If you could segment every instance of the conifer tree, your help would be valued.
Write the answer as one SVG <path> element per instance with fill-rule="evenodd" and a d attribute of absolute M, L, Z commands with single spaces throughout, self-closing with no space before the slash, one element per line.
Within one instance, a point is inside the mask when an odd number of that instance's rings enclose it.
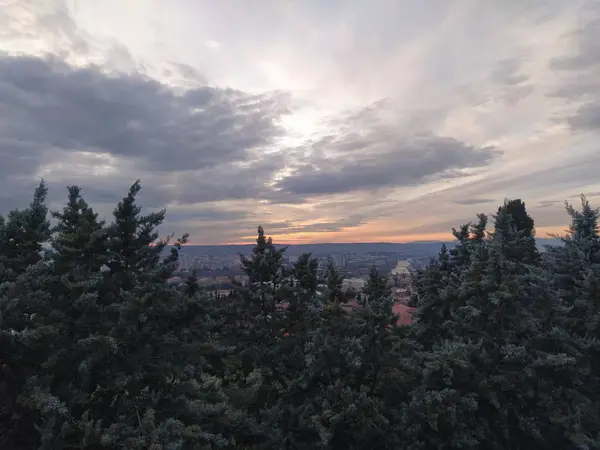
<path fill-rule="evenodd" d="M 42 259 L 42 246 L 50 239 L 50 226 L 47 216 L 48 209 L 45 203 L 48 190 L 43 179 L 35 190 L 32 201 L 27 209 L 11 211 L 6 219 L 2 218 L 0 222 L 0 280 L 13 280 L 20 274 L 24 273 L 28 267 L 36 263 Z"/>
<path fill-rule="evenodd" d="M 67 203 L 62 212 L 53 212 L 52 216 L 59 221 L 52 231 L 54 235 L 51 242 L 53 251 L 53 261 L 55 273 L 69 275 L 77 273 L 86 274 L 99 271 L 106 262 L 106 247 L 107 235 L 104 226 L 104 222 L 98 220 L 98 216 L 81 196 L 81 189 L 77 186 L 69 186 Z"/>
<path fill-rule="evenodd" d="M 185 281 L 185 293 L 189 296 L 193 296 L 199 292 L 200 288 L 198 282 L 197 271 L 195 267 Z"/>
<path fill-rule="evenodd" d="M 34 192 L 32 201 L 27 209 L 10 211 L 6 220 L 0 216 L 0 399 L 0 447 L 33 448 L 38 443 L 36 427 L 41 424 L 42 419 L 36 410 L 28 405 L 30 400 L 47 406 L 56 400 L 47 395 L 42 368 L 40 362 L 48 355 L 47 342 L 48 326 L 37 330 L 35 324 L 36 311 L 50 300 L 48 293 L 49 267 L 42 260 L 42 245 L 51 237 L 45 201 L 47 190 L 43 179 Z M 30 398 L 27 392 L 35 392 L 35 398 Z"/>
<path fill-rule="evenodd" d="M 106 231 L 94 212 L 81 196 L 79 187 L 71 186 L 68 190 L 68 201 L 62 211 L 51 213 L 58 220 L 53 230 L 47 288 L 50 300 L 38 306 L 33 324 L 39 330 L 44 330 L 47 351 L 38 353 L 41 364 L 51 375 L 45 378 L 47 391 L 63 405 L 68 406 L 70 415 L 58 408 L 55 415 L 47 417 L 44 423 L 44 431 L 48 444 L 56 445 L 56 435 L 69 435 L 67 423 L 82 412 L 79 403 L 81 392 L 77 386 L 81 368 L 80 363 L 86 359 L 88 349 L 81 343 L 93 336 L 97 340 L 108 339 L 106 334 L 111 325 L 106 322 L 99 299 L 100 286 L 103 280 L 101 268 L 107 261 Z"/>
<path fill-rule="evenodd" d="M 344 295 L 342 285 L 343 287 L 344 276 L 338 271 L 332 258 L 329 256 L 324 276 L 326 287 L 326 298 L 328 305 L 338 305 L 342 303 L 345 303 L 346 299 Z"/>
<path fill-rule="evenodd" d="M 534 221 L 528 214 L 526 210 L 525 205 L 520 199 L 507 201 L 498 210 L 495 223 L 495 231 L 497 235 L 497 239 L 503 238 L 503 251 L 508 259 L 519 263 L 526 264 L 539 264 L 539 253 L 536 246 L 535 237 Z"/>
<path fill-rule="evenodd" d="M 466 299 L 461 284 L 464 275 L 472 264 L 473 255 L 485 250 L 486 236 L 487 216 L 479 214 L 477 223 L 468 223 L 462 226 L 457 230 L 453 228 L 453 233 L 457 241 L 455 246 L 449 251 L 443 244 L 437 259 L 432 261 L 430 265 L 416 273 L 413 279 L 413 303 L 417 308 L 413 315 L 414 324 L 412 331 L 419 344 L 427 348 L 452 338 L 451 321 L 454 313 L 463 306 Z"/>
<path fill-rule="evenodd" d="M 429 369 L 422 373 L 423 387 L 416 389 L 414 402 L 452 393 L 455 400 L 470 399 L 468 404 L 458 403 L 454 409 L 462 410 L 465 418 L 476 422 L 452 423 L 453 428 L 472 429 L 477 422 L 474 415 L 478 415 L 484 421 L 477 425 L 478 435 L 468 432 L 462 444 L 477 448 L 583 448 L 591 442 L 583 425 L 585 412 L 590 410 L 588 401 L 576 390 L 583 374 L 577 369 L 577 353 L 557 327 L 548 327 L 540 313 L 542 309 L 560 310 L 558 299 L 545 280 L 532 272 L 524 271 L 521 260 L 506 252 L 507 248 L 517 248 L 520 235 L 513 227 L 505 227 L 512 219 L 506 210 L 501 209 L 496 219 L 496 228 L 487 244 L 471 248 L 470 264 L 461 276 L 458 291 L 462 299 L 452 313 L 447 326 L 452 332 L 450 339 L 437 345 L 423 355 L 425 361 L 446 361 L 451 357 L 453 366 L 478 367 L 469 377 L 455 378 L 456 370 L 443 382 L 434 388 Z M 439 436 L 426 437 L 438 428 L 430 429 L 419 438 L 432 445 Z M 454 436 L 455 442 L 460 443 L 461 439 Z"/>
<path fill-rule="evenodd" d="M 310 335 L 305 350 L 309 363 L 302 374 L 301 383 L 306 387 L 302 392 L 305 401 L 296 407 L 298 422 L 304 429 L 304 448 L 308 448 L 310 444 L 333 449 L 358 448 L 393 448 L 399 443 L 395 432 L 383 433 L 392 428 L 393 407 L 386 401 L 386 394 L 394 390 L 390 383 L 395 383 L 397 355 L 394 350 L 394 330 L 397 319 L 392 310 L 393 300 L 387 279 L 374 270 L 364 291 L 362 305 L 350 313 L 340 307 L 339 301 L 332 293 L 339 292 L 341 278 L 330 261 L 328 270 L 330 290 L 324 294 L 329 299 L 329 307 L 323 310 L 319 324 Z"/>
<path fill-rule="evenodd" d="M 579 390 L 592 402 L 593 410 L 587 417 L 589 421 L 587 426 L 595 430 L 596 445 L 600 447 L 600 428 L 596 419 L 591 419 L 600 416 L 600 392 L 598 388 L 600 381 L 600 317 L 600 231 L 598 224 L 599 210 L 592 207 L 588 200 L 582 195 L 580 211 L 566 202 L 566 211 L 572 219 L 567 235 L 562 237 L 562 245 L 550 247 L 545 256 L 545 264 L 547 268 L 550 282 L 565 308 L 564 313 L 559 317 L 568 332 L 576 341 L 575 345 L 582 354 L 578 365 L 590 371 Z"/>
<path fill-rule="evenodd" d="M 266 237 L 262 227 L 258 227 L 258 236 L 250 258 L 241 255 L 241 262 L 244 270 L 249 279 L 248 286 L 238 289 L 238 295 L 230 302 L 233 313 L 225 333 L 225 344 L 235 346 L 237 355 L 237 374 L 238 390 L 252 392 L 253 400 L 247 405 L 250 415 L 260 422 L 262 412 L 267 409 L 287 390 L 289 383 L 283 361 L 282 344 L 286 334 L 285 307 L 286 294 L 290 291 L 289 281 L 285 276 L 283 268 L 283 258 L 285 249 L 277 249 L 270 238 Z"/>
<path fill-rule="evenodd" d="M 391 297 L 392 293 L 388 278 L 380 274 L 376 267 L 374 265 L 370 270 L 369 276 L 362 290 L 363 297 L 363 302 L 368 302 L 370 300 L 374 300 Z"/>

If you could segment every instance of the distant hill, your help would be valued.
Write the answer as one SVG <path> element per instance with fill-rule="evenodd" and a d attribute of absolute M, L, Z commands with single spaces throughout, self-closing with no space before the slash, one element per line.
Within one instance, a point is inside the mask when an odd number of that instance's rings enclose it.
<path fill-rule="evenodd" d="M 407 258 L 416 257 L 432 256 L 438 253 L 443 242 L 439 241 L 418 241 L 420 242 L 398 243 L 331 243 L 286 245 L 275 245 L 279 248 L 287 247 L 287 255 L 296 256 L 309 252 L 316 256 L 323 256 L 343 253 L 361 255 L 368 253 L 398 253 Z M 245 245 L 185 245 L 184 252 L 191 257 L 205 255 L 211 256 L 226 255 L 250 254 L 254 244 Z M 542 252 L 548 245 L 560 245 L 560 241 L 556 239 L 549 239 L 537 238 L 538 247 Z M 454 242 L 444 242 L 449 249 L 454 246 Z"/>

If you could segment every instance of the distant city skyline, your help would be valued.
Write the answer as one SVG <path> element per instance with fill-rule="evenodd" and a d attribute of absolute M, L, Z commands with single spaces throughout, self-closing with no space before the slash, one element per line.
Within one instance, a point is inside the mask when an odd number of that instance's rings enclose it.
<path fill-rule="evenodd" d="M 80 184 L 85 198 L 105 219 L 136 178 L 143 182 L 139 203 L 150 210 L 169 209 L 163 233 L 189 233 L 194 244 L 252 243 L 258 224 L 279 243 L 446 241 L 452 239 L 451 228 L 474 219 L 478 212 L 494 213 L 505 198 L 522 198 L 535 221 L 538 237 L 564 232 L 569 222 L 563 201 L 575 203 L 583 192 L 595 206 L 600 205 L 600 139 L 600 3 L 595 0 L 442 0 L 306 1 L 118 0 L 0 0 L 0 214 L 26 205 L 40 177 L 48 181 L 50 209 L 59 208 L 66 198 L 65 185 Z"/>

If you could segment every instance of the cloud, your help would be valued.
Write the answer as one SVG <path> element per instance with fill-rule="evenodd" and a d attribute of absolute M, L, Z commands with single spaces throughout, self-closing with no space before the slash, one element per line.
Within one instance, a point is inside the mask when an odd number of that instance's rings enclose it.
<path fill-rule="evenodd" d="M 536 206 L 538 208 L 546 208 L 553 207 L 560 204 L 564 204 L 563 202 L 556 200 L 546 200 L 542 201 L 539 201 Z"/>
<path fill-rule="evenodd" d="M 48 178 L 51 188 L 77 183 L 83 185 L 92 202 L 118 201 L 135 178 L 141 177 L 146 187 L 143 196 L 152 208 L 179 202 L 199 202 L 235 198 L 261 197 L 265 185 L 284 162 L 281 158 L 266 156 L 282 133 L 278 120 L 287 112 L 285 93 L 248 94 L 234 89 L 203 86 L 186 90 L 176 89 L 139 73 L 115 73 L 96 66 L 74 67 L 55 57 L 15 56 L 4 53 L 0 55 L 0 109 L 4 112 L 0 120 L 0 181 L 6 194 L 2 203 L 6 208 L 19 206 L 29 197 L 34 180 L 42 176 Z"/>
<path fill-rule="evenodd" d="M 600 8 L 597 3 L 591 2 L 582 11 L 582 16 L 576 27 L 563 37 L 574 51 L 553 59 L 550 67 L 556 72 L 564 77 L 562 84 L 556 90 L 553 95 L 580 104 L 573 114 L 567 116 L 566 121 L 574 131 L 600 131 Z"/>
<path fill-rule="evenodd" d="M 259 222 L 278 240 L 404 240 L 407 235 L 445 233 L 482 209 L 496 211 L 494 199 L 522 197 L 532 208 L 538 226 L 565 223 L 563 207 L 551 199 L 598 191 L 596 131 L 600 125 L 599 12 L 596 1 L 499 2 L 490 0 L 378 1 L 368 6 L 357 0 L 329 2 L 267 2 L 266 6 L 243 0 L 234 8 L 208 1 L 176 2 L 165 10 L 159 0 L 82 2 L 24 0 L 0 2 L 0 85 L 0 210 L 26 205 L 40 176 L 49 181 L 52 206 L 60 206 L 68 183 L 82 186 L 87 200 L 107 215 L 137 177 L 143 181 L 140 204 L 151 209 L 169 207 L 165 231 L 190 232 L 197 242 L 234 242 L 252 238 Z"/>
<path fill-rule="evenodd" d="M 463 199 L 454 201 L 455 204 L 462 205 L 466 205 L 466 206 L 483 204 L 490 203 L 494 202 L 496 200 L 489 198 L 466 198 L 468 199 Z"/>
<path fill-rule="evenodd" d="M 186 91 L 180 95 L 157 81 L 140 75 L 108 74 L 93 66 L 76 69 L 57 59 L 0 55 L 0 102 L 11 114 L 2 119 L 3 138 L 16 141 L 24 147 L 39 148 L 58 148 L 64 150 L 83 150 L 110 154 L 114 156 L 135 159 L 137 164 L 149 170 L 168 170 L 199 169 L 225 162 L 248 160 L 249 150 L 270 145 L 281 132 L 276 122 L 285 112 L 285 97 L 277 93 L 251 95 L 232 89 L 221 89 L 207 86 Z"/>
<path fill-rule="evenodd" d="M 366 131 L 326 137 L 312 145 L 313 149 L 317 149 L 316 155 L 307 158 L 295 167 L 290 175 L 285 177 L 277 183 L 276 187 L 284 192 L 294 194 L 309 195 L 334 194 L 362 190 L 403 187 L 454 176 L 463 169 L 481 168 L 490 163 L 500 152 L 492 147 L 476 148 L 449 137 L 427 136 L 407 136 L 397 135 L 393 128 L 375 127 Z"/>

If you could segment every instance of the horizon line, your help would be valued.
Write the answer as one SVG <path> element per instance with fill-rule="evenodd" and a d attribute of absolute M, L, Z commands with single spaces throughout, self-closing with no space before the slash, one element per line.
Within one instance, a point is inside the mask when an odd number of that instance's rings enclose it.
<path fill-rule="evenodd" d="M 393 245 L 420 244 L 427 244 L 440 243 L 438 244 L 452 243 L 456 242 L 456 239 L 452 240 L 430 240 L 408 241 L 399 242 L 381 241 L 359 242 L 326 242 L 304 243 L 282 243 L 274 242 L 274 245 L 279 246 L 298 246 L 321 245 L 374 245 L 378 244 Z M 245 243 L 227 243 L 211 244 L 189 243 L 183 244 L 183 247 L 188 246 L 252 246 L 257 244 L 254 242 L 249 242 Z M 555 238 L 549 237 L 536 237 L 536 240 L 555 240 Z"/>

